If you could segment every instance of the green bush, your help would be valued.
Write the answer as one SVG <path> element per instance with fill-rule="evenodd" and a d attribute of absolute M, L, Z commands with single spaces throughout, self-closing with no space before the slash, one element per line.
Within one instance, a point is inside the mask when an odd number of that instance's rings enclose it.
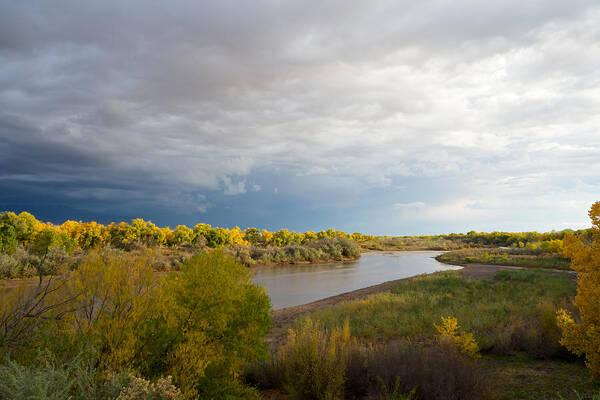
<path fill-rule="evenodd" d="M 101 373 L 93 367 L 93 360 L 81 354 L 68 363 L 58 365 L 56 361 L 47 361 L 37 364 L 25 366 L 13 360 L 6 360 L 0 367 L 0 398 L 10 400 L 31 400 L 35 399 L 54 400 L 175 400 L 181 397 L 180 391 L 174 386 L 170 377 L 160 378 L 154 383 L 127 372 L 115 373 Z"/>
<path fill-rule="evenodd" d="M 40 368 L 28 368 L 21 365 L 14 361 L 8 361 L 0 367 L 0 398 L 5 399 L 23 400 L 28 399 L 43 399 L 56 400 L 69 399 L 73 390 L 73 382 L 68 370 L 51 366 Z"/>
<path fill-rule="evenodd" d="M 15 278 L 20 276 L 19 265 L 19 261 L 10 255 L 6 254 L 0 254 L 0 278 Z"/>

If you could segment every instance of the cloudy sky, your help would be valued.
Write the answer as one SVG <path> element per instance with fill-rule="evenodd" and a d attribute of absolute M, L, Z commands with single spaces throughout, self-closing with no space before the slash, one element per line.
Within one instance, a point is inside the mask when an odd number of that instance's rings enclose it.
<path fill-rule="evenodd" d="M 60 223 L 67 218 L 106 221 L 143 217 L 161 225 L 208 223 L 220 226 L 287 228 L 301 231 L 331 227 L 374 234 L 410 234 L 500 230 L 519 231 L 586 227 L 588 206 L 600 198 L 600 7 L 596 1 L 361 0 L 149 1 L 0 1 L 0 210 L 29 210 L 42 219 Z"/>

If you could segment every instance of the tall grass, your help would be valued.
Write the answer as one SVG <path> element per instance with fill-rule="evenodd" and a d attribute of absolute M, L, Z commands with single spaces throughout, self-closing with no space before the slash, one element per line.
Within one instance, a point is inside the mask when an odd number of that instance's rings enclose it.
<path fill-rule="evenodd" d="M 553 314 L 557 305 L 568 306 L 568 299 L 575 294 L 575 285 L 571 278 L 565 274 L 540 271 L 526 271 L 516 270 L 499 272 L 493 281 L 476 281 L 463 278 L 455 271 L 443 272 L 417 278 L 403 282 L 390 292 L 372 295 L 364 299 L 346 302 L 329 309 L 313 313 L 310 317 L 327 327 L 338 326 L 348 319 L 353 334 L 362 339 L 374 342 L 384 342 L 400 339 L 409 339 L 415 341 L 430 341 L 435 335 L 434 323 L 438 323 L 443 315 L 457 318 L 465 330 L 473 333 L 482 350 L 504 353 L 522 350 L 541 353 L 538 349 L 545 340 L 550 340 L 556 355 L 562 352 L 557 343 L 559 336 Z"/>
<path fill-rule="evenodd" d="M 269 363 L 255 367 L 248 377 L 255 384 L 263 388 L 282 388 L 295 399 L 304 400 L 367 399 L 401 400 L 416 399 L 472 399 L 485 398 L 485 375 L 478 362 L 461 354 L 457 348 L 446 342 L 424 347 L 415 343 L 401 342 L 390 345 L 376 345 L 362 344 L 350 334 L 348 322 L 341 328 L 327 329 L 307 318 L 298 329 L 290 331 L 289 339 Z"/>

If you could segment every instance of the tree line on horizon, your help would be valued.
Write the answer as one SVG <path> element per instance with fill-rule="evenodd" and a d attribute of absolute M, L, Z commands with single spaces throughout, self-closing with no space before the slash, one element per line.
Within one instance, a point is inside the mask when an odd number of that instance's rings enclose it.
<path fill-rule="evenodd" d="M 406 248 L 417 247 L 447 249 L 470 247 L 506 246 L 513 247 L 534 247 L 553 240 L 561 240 L 568 234 L 585 235 L 589 234 L 589 229 L 576 231 L 569 229 L 542 233 L 538 232 L 482 232 L 454 233 L 438 235 L 394 236 L 376 236 L 355 232 L 351 234 L 331 228 L 319 231 L 294 232 L 284 228 L 273 232 L 252 227 L 242 230 L 238 227 L 230 228 L 214 227 L 205 223 L 198 223 L 191 228 L 185 225 L 178 225 L 173 229 L 168 226 L 160 227 L 149 221 L 139 218 L 133 219 L 131 223 L 121 222 L 104 225 L 94 221 L 86 222 L 69 220 L 59 225 L 38 220 L 34 215 L 25 211 L 18 214 L 10 211 L 0 212 L 0 253 L 11 254 L 19 244 L 30 248 L 51 247 L 62 247 L 69 253 L 78 250 L 94 249 L 108 246 L 125 250 L 141 247 L 176 247 L 185 244 L 211 248 L 245 246 L 276 247 L 283 247 L 296 244 L 301 245 L 320 239 L 347 239 L 356 242 L 369 249 Z"/>
<path fill-rule="evenodd" d="M 9 253 L 19 244 L 33 246 L 50 243 L 51 245 L 64 247 L 68 252 L 78 249 L 89 249 L 110 246 L 125 250 L 139 246 L 152 247 L 174 247 L 185 244 L 191 244 L 203 247 L 217 248 L 227 246 L 245 246 L 256 245 L 282 247 L 292 244 L 304 244 L 313 240 L 328 238 L 343 238 L 359 242 L 376 238 L 371 235 L 364 235 L 358 232 L 350 234 L 332 229 L 318 231 L 296 232 L 285 229 L 273 232 L 252 227 L 242 230 L 238 227 L 230 228 L 214 227 L 205 223 L 198 223 L 191 228 L 185 225 L 178 225 L 174 230 L 168 226 L 160 227 L 149 221 L 139 218 L 133 219 L 131 223 L 121 222 L 104 225 L 94 221 L 86 222 L 69 220 L 59 225 L 40 221 L 28 212 L 15 213 L 9 211 L 0 213 L 0 252 Z"/>

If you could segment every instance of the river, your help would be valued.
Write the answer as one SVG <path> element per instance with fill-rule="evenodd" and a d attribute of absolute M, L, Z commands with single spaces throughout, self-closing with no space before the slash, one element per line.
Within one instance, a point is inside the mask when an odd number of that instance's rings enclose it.
<path fill-rule="evenodd" d="M 437 262 L 434 257 L 442 253 L 438 251 L 394 251 L 386 252 L 364 253 L 358 261 L 321 264 L 303 264 L 286 266 L 258 267 L 254 269 L 254 282 L 264 286 L 271 299 L 273 308 L 278 309 L 307 303 L 335 295 L 385 282 L 443 270 L 449 270 L 461 268 Z"/>

